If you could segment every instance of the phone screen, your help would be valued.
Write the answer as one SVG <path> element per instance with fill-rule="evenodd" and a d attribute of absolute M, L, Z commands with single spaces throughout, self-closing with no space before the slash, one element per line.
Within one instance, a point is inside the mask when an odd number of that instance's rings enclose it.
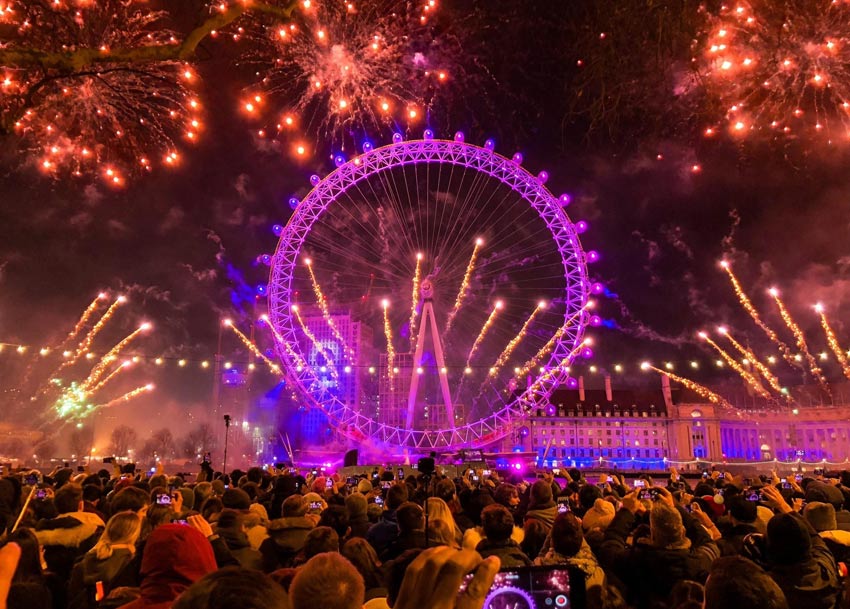
<path fill-rule="evenodd" d="M 634 487 L 637 488 L 643 488 L 646 486 L 646 482 L 644 480 L 638 479 L 634 481 Z"/>
<path fill-rule="evenodd" d="M 484 608 L 537 608 L 568 609 L 574 606 L 581 606 L 581 602 L 574 598 L 576 592 L 571 585 L 570 572 L 559 565 L 555 567 L 524 567 L 503 570 L 498 573 L 484 601 Z M 459 593 L 464 592 L 473 575 L 468 575 L 462 582 Z"/>
<path fill-rule="evenodd" d="M 157 494 L 156 499 L 156 503 L 159 505 L 171 505 L 172 501 L 171 496 L 167 494 L 161 493 L 162 494 Z"/>

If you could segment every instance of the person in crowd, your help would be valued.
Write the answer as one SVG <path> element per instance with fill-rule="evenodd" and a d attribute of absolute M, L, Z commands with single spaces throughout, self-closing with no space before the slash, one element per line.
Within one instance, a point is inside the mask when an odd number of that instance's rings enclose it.
<path fill-rule="evenodd" d="M 104 522 L 95 514 L 83 511 L 83 496 L 82 487 L 74 483 L 68 483 L 55 492 L 53 503 L 59 515 L 54 518 L 40 520 L 35 527 L 35 534 L 44 551 L 44 559 L 51 573 L 62 582 L 68 582 L 75 561 L 93 547 L 99 538 L 105 526 Z M 54 602 L 59 607 L 67 604 L 64 588 L 54 588 Z"/>
<path fill-rule="evenodd" d="M 242 568 L 249 569 L 262 570 L 263 561 L 261 552 L 251 547 L 244 524 L 245 516 L 243 512 L 233 509 L 224 509 L 220 515 L 215 527 L 215 531 L 225 543 L 230 552 Z"/>
<path fill-rule="evenodd" d="M 742 555 L 743 551 L 744 539 L 749 535 L 759 533 L 756 523 L 758 511 L 756 502 L 749 500 L 742 495 L 736 495 L 725 501 L 727 515 L 730 526 L 725 528 L 720 539 L 716 542 L 722 556 Z"/>
<path fill-rule="evenodd" d="M 64 583 L 52 577 L 48 578 L 43 570 L 39 542 L 31 529 L 20 528 L 7 535 L 5 541 L 7 545 L 15 545 L 19 548 L 20 556 L 13 574 L 9 591 L 8 602 L 9 609 L 50 609 L 53 605 L 53 599 L 52 586 L 60 590 L 60 596 L 64 597 L 63 587 Z"/>
<path fill-rule="evenodd" d="M 836 561 L 824 542 L 802 516 L 794 512 L 776 488 L 768 486 L 763 489 L 764 497 L 778 513 L 768 523 L 766 539 L 766 553 L 767 571 L 784 593 L 790 609 L 833 609 L 839 600 L 842 587 Z"/>
<path fill-rule="evenodd" d="M 348 538 L 351 532 L 348 519 L 348 514 L 346 508 L 342 505 L 330 505 L 322 511 L 319 521 L 317 526 L 326 526 L 334 529 L 342 544 Z"/>
<path fill-rule="evenodd" d="M 540 555 L 549 535 L 549 531 L 543 522 L 535 519 L 531 519 L 527 521 L 523 530 L 523 538 L 520 544 L 520 548 L 527 557 L 533 561 Z"/>
<path fill-rule="evenodd" d="M 805 500 L 806 504 L 814 502 L 818 502 L 827 503 L 833 506 L 836 512 L 836 519 L 837 525 L 840 530 L 850 531 L 850 511 L 844 509 L 845 505 L 845 497 L 841 490 L 836 486 L 821 480 L 809 480 L 805 486 Z"/>
<path fill-rule="evenodd" d="M 653 488 L 654 500 L 649 511 L 650 539 L 635 538 L 628 542 L 638 522 L 637 518 L 646 512 L 647 508 L 634 492 L 623 498 L 622 507 L 606 530 L 604 540 L 600 546 L 599 558 L 606 573 L 612 573 L 625 583 L 629 596 L 629 601 L 639 609 L 645 609 L 667 597 L 677 581 L 687 579 L 701 583 L 705 581 L 711 564 L 719 555 L 719 550 L 705 529 L 683 509 L 676 507 L 671 494 L 665 488 Z"/>
<path fill-rule="evenodd" d="M 802 513 L 806 520 L 824 542 L 838 563 L 850 563 L 850 531 L 843 530 L 838 528 L 835 509 L 832 504 L 818 502 L 806 503 Z"/>
<path fill-rule="evenodd" d="M 387 591 L 379 559 L 374 550 L 364 538 L 353 537 L 344 544 L 341 553 L 357 570 L 363 579 L 365 588 L 363 609 L 388 609 L 387 598 Z"/>
<path fill-rule="evenodd" d="M 720 558 L 713 562 L 704 589 L 704 609 L 727 609 L 735 607 L 750 609 L 790 609 L 783 592 L 777 584 L 760 566 L 741 556 L 728 556 Z"/>
<path fill-rule="evenodd" d="M 549 531 L 557 515 L 557 508 L 553 499 L 552 488 L 550 483 L 542 479 L 538 479 L 532 485 L 530 490 L 529 503 L 528 509 L 525 516 L 525 523 L 532 519 L 540 521 Z"/>
<path fill-rule="evenodd" d="M 538 558 L 534 563 L 540 565 L 565 565 L 574 568 L 584 574 L 586 591 L 595 586 L 604 586 L 606 582 L 605 574 L 588 544 L 584 539 L 583 522 L 570 512 L 557 515 L 551 530 L 551 544 L 550 549 L 545 556 Z"/>
<path fill-rule="evenodd" d="M 370 527 L 366 538 L 380 556 L 381 556 L 398 536 L 399 532 L 397 517 L 397 509 L 408 500 L 408 492 L 405 484 L 394 484 L 387 490 L 385 502 L 385 509 L 379 522 Z"/>
<path fill-rule="evenodd" d="M 592 506 L 586 510 L 581 520 L 582 526 L 586 541 L 592 549 L 598 549 L 604 539 L 604 532 L 613 520 L 616 513 L 616 509 L 613 503 L 603 498 L 597 498 Z"/>
<path fill-rule="evenodd" d="M 347 514 L 351 538 L 357 537 L 365 539 L 371 525 L 367 516 L 368 503 L 366 497 L 359 492 L 355 492 L 348 495 L 345 499 L 345 507 Z"/>
<path fill-rule="evenodd" d="M 286 591 L 269 577 L 258 571 L 236 567 L 227 567 L 206 575 L 190 586 L 172 605 L 172 609 L 290 609 L 290 604 Z"/>
<path fill-rule="evenodd" d="M 381 560 L 386 562 L 395 558 L 410 549 L 422 549 L 426 547 L 424 510 L 421 506 L 413 502 L 408 501 L 401 504 L 397 510 L 398 535 L 380 556 Z"/>
<path fill-rule="evenodd" d="M 142 521 L 134 511 L 117 512 L 109 519 L 103 532 L 96 544 L 73 568 L 68 591 L 69 609 L 94 609 L 100 601 L 111 591 L 112 583 L 123 569 L 132 559 L 136 551 L 136 545 L 142 529 Z"/>
<path fill-rule="evenodd" d="M 363 578 L 354 566 L 340 554 L 336 552 L 327 552 L 315 555 L 299 569 L 292 581 L 289 592 L 292 609 L 360 609 L 363 605 L 365 597 L 365 587 Z"/>
<path fill-rule="evenodd" d="M 522 551 L 518 543 L 511 538 L 514 526 L 514 518 L 508 508 L 498 503 L 494 503 L 486 507 L 482 512 L 482 526 L 484 533 L 484 537 L 476 547 L 476 551 L 484 558 L 495 556 L 499 558 L 503 567 L 519 567 L 531 565 L 531 561 Z"/>
<path fill-rule="evenodd" d="M 435 486 L 435 496 L 441 499 L 448 505 L 456 524 L 463 534 L 466 530 L 475 526 L 473 521 L 465 514 L 462 506 L 457 494 L 457 489 L 455 483 L 450 479 L 446 478 L 438 481 Z"/>
<path fill-rule="evenodd" d="M 159 527 L 152 531 L 147 540 L 141 566 L 141 582 L 139 598 L 123 607 L 123 609 L 168 609 L 179 596 L 195 582 L 218 568 L 211 544 L 202 532 L 191 526 L 176 524 L 168 524 Z"/>
<path fill-rule="evenodd" d="M 282 504 L 282 517 L 269 522 L 268 529 L 269 538 L 262 542 L 260 549 L 263 559 L 263 570 L 268 573 L 280 568 L 291 567 L 295 558 L 303 549 L 308 533 L 315 527 L 314 522 L 306 517 L 307 503 L 302 495 L 290 495 Z"/>
<path fill-rule="evenodd" d="M 450 530 L 452 539 L 454 544 L 459 547 L 463 540 L 463 533 L 456 522 L 449 506 L 444 500 L 438 497 L 431 497 L 426 500 L 427 513 L 429 524 L 434 521 L 442 521 L 446 523 Z"/>

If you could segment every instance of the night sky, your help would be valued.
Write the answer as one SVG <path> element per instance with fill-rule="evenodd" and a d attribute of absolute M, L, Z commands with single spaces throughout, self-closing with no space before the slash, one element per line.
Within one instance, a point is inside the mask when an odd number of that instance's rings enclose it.
<path fill-rule="evenodd" d="M 582 237 L 586 249 L 599 249 L 604 259 L 590 270 L 612 292 L 601 308 L 611 327 L 598 329 L 597 365 L 625 364 L 630 383 L 656 381 L 637 370 L 640 360 L 686 362 L 694 357 L 708 364 L 716 357 L 697 343 L 695 331 L 724 322 L 762 354 L 771 348 L 741 309 L 717 261 L 726 256 L 769 321 L 779 326 L 764 290 L 775 284 L 800 323 L 809 330 L 815 352 L 827 349 L 810 305 L 823 301 L 844 345 L 850 345 L 850 327 L 843 322 L 850 313 L 850 176 L 846 146 L 807 141 L 705 141 L 688 126 L 665 124 L 663 116 L 680 117 L 687 102 L 662 89 L 642 92 L 635 104 L 654 96 L 658 103 L 632 107 L 601 128 L 574 111 L 579 80 L 570 58 L 583 53 L 567 35 L 581 11 L 555 10 L 562 3 L 468 3 L 443 7 L 455 20 L 454 28 L 469 28 L 470 57 L 464 60 L 470 84 L 458 83 L 435 103 L 430 123 L 444 138 L 461 128 L 475 144 L 492 135 L 503 155 L 522 149 L 527 169 L 549 171 L 552 192 L 572 192 L 571 219 L 588 219 L 592 229 Z M 331 171 L 330 149 L 320 141 L 312 161 L 298 164 L 253 136 L 249 125 L 234 109 L 243 84 L 227 50 L 212 42 L 197 68 L 203 79 L 207 126 L 200 144 L 184 152 L 180 167 L 137 179 L 118 191 L 96 182 L 50 181 L 26 164 L 12 137 L 4 137 L 0 173 L 0 341 L 50 345 L 66 333 L 95 294 L 107 288 L 132 299 L 111 329 L 117 339 L 145 318 L 155 322 L 157 332 L 139 343 L 138 352 L 202 360 L 214 354 L 220 316 L 245 319 L 250 307 L 249 288 L 267 281 L 267 268 L 254 263 L 257 256 L 275 249 L 271 225 L 285 222 L 291 212 L 286 200 L 294 193 L 305 193 L 309 174 Z M 200 404 L 209 398 L 210 373 L 161 371 L 150 365 L 135 374 L 160 386 L 153 404 Z M 18 373 L 5 362 L 14 354 L 0 352 L 0 380 L 8 387 Z M 232 335 L 225 340 L 225 352 L 245 359 Z M 693 377 L 716 381 L 717 370 L 699 370 Z M 390 131 L 371 134 L 374 142 L 389 142 Z M 841 377 L 834 363 L 825 365 L 829 377 Z"/>

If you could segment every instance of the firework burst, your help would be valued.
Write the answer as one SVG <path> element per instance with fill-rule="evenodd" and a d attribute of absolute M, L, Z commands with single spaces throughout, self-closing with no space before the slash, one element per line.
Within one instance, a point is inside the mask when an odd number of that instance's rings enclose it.
<path fill-rule="evenodd" d="M 16 134 L 40 170 L 49 175 L 99 176 L 108 184 L 121 187 L 129 174 L 148 170 L 157 165 L 176 164 L 180 145 L 197 139 L 201 131 L 200 104 L 192 91 L 198 77 L 188 64 L 175 58 L 157 60 L 159 52 L 176 47 L 176 34 L 167 27 L 167 12 L 153 10 L 142 0 L 35 0 L 5 4 L 3 31 L 5 43 L 0 54 L 0 124 L 4 132 Z"/>
<path fill-rule="evenodd" d="M 704 386 L 691 380 L 674 374 L 668 371 L 662 370 L 655 367 L 646 362 L 641 364 L 641 368 L 645 370 L 651 370 L 672 380 L 695 392 L 698 395 L 708 400 L 712 403 L 732 409 L 731 404 L 723 397 Z"/>
<path fill-rule="evenodd" d="M 262 132 L 306 131 L 344 143 L 347 133 L 369 131 L 401 121 L 409 125 L 421 124 L 439 87 L 452 77 L 445 67 L 448 56 L 432 24 L 432 17 L 436 12 L 436 0 L 417 2 L 390 0 L 368 2 L 325 0 L 303 0 L 289 22 L 265 19 L 245 28 L 244 36 L 256 43 L 257 49 L 251 54 L 250 63 L 260 67 L 261 80 L 242 105 L 248 115 L 264 115 L 274 127 Z"/>
<path fill-rule="evenodd" d="M 847 355 L 840 345 L 832 327 L 826 314 L 825 307 L 819 303 L 814 306 L 815 311 L 819 314 L 821 325 L 830 347 L 837 359 L 845 376 L 850 380 L 850 364 Z"/>
<path fill-rule="evenodd" d="M 709 32 L 703 59 L 709 93 L 716 97 L 725 116 L 723 121 L 731 134 L 743 136 L 756 133 L 785 137 L 818 134 L 834 139 L 847 139 L 850 122 L 850 4 L 844 0 L 742 0 L 721 7 L 717 14 L 709 18 Z M 705 131 L 711 136 L 721 125 L 713 125 Z"/>
<path fill-rule="evenodd" d="M 773 298 L 776 303 L 782 318 L 788 328 L 793 334 L 795 338 L 797 346 L 800 350 L 808 363 L 810 373 L 818 382 L 824 391 L 831 395 L 831 391 L 821 369 L 813 355 L 811 353 L 805 335 L 788 310 L 780 296 L 779 291 L 774 288 L 770 288 L 769 293 Z"/>

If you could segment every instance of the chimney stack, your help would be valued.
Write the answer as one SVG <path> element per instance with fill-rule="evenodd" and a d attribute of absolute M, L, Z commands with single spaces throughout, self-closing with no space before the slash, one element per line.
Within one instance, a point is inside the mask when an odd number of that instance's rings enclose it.
<path fill-rule="evenodd" d="M 673 409 L 672 395 L 669 376 L 661 374 L 661 378 L 662 392 L 667 412 L 671 413 Z"/>
<path fill-rule="evenodd" d="M 610 375 L 606 375 L 604 379 L 605 383 L 605 391 L 606 399 L 609 403 L 613 401 L 611 377 Z"/>
<path fill-rule="evenodd" d="M 581 374 L 578 378 L 578 384 L 579 398 L 580 402 L 585 402 L 585 393 L 584 380 Z"/>

